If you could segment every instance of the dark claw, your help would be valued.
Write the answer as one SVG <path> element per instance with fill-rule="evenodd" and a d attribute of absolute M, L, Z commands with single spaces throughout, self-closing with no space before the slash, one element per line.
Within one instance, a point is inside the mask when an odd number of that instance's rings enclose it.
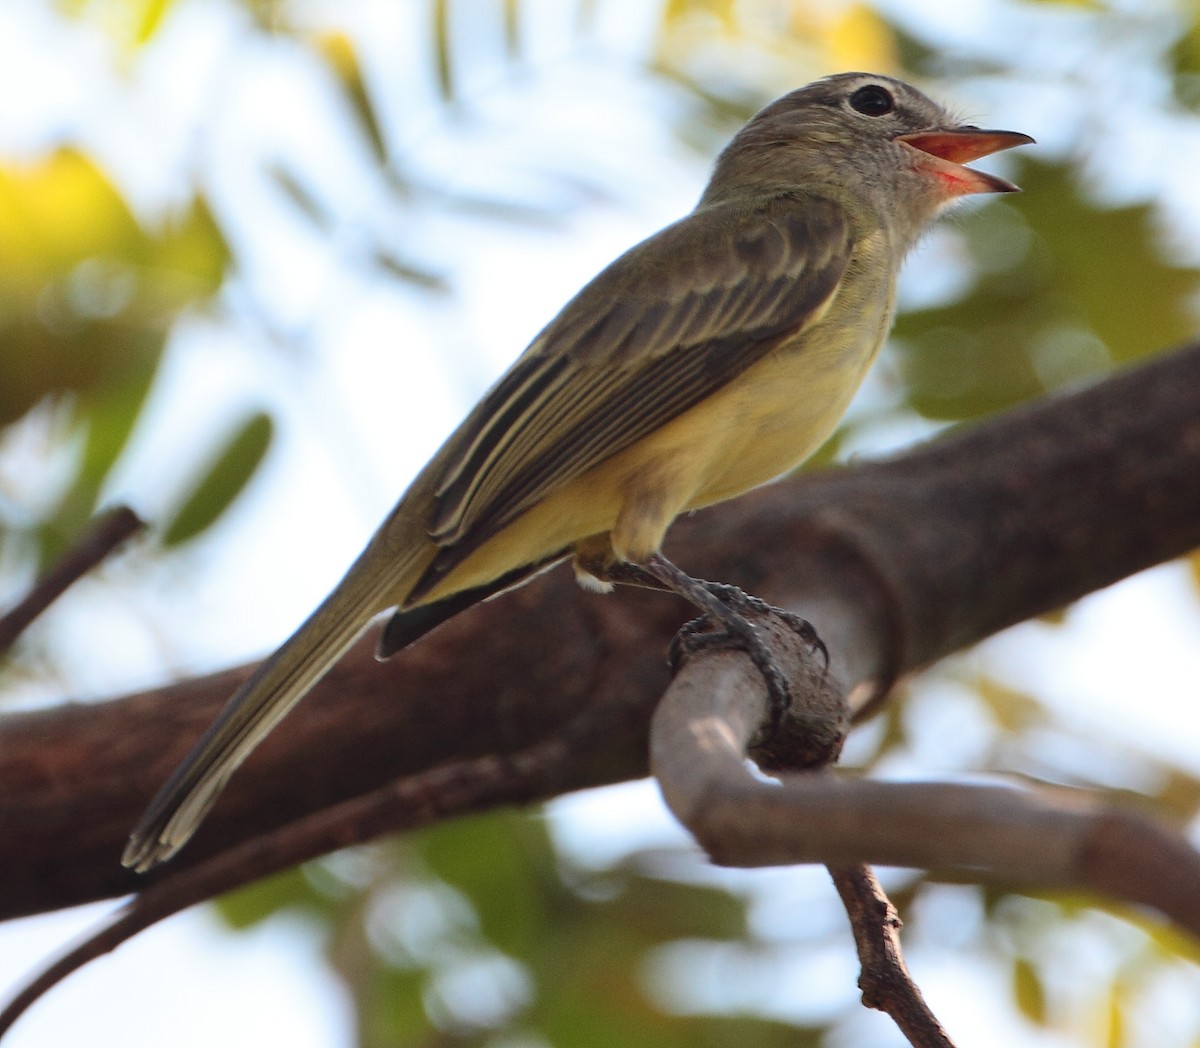
<path fill-rule="evenodd" d="M 813 651 L 819 651 L 827 669 L 829 651 L 809 621 L 793 613 L 773 606 L 734 587 L 715 583 L 705 583 L 705 588 L 723 604 L 728 613 L 718 621 L 702 616 L 685 624 L 672 640 L 668 653 L 669 662 L 673 671 L 682 655 L 706 648 L 735 649 L 746 652 L 762 676 L 767 688 L 771 718 L 764 737 L 770 737 L 778 727 L 781 719 L 791 704 L 790 686 L 773 653 L 755 626 L 743 614 L 748 611 L 779 616 Z"/>
<path fill-rule="evenodd" d="M 672 640 L 668 653 L 669 664 L 674 671 L 681 656 L 701 650 L 737 650 L 746 652 L 762 676 L 767 687 L 771 719 L 768 735 L 774 732 L 791 703 L 790 687 L 786 677 L 780 669 L 773 653 L 755 626 L 741 614 L 731 608 L 728 613 L 719 623 L 719 629 L 711 629 L 712 621 L 706 615 L 690 621 L 680 629 Z"/>
<path fill-rule="evenodd" d="M 681 654 L 704 647 L 733 647 L 745 651 L 761 674 L 767 687 L 771 714 L 771 723 L 768 735 L 775 731 L 784 713 L 790 706 L 790 688 L 786 677 L 778 665 L 771 650 L 755 627 L 746 617 L 746 612 L 777 615 L 814 649 L 821 651 L 827 667 L 829 654 L 812 626 L 800 617 L 781 609 L 777 609 L 733 586 L 696 579 L 686 574 L 659 553 L 654 553 L 638 569 L 705 611 L 705 618 L 688 624 L 677 636 L 669 652 L 672 669 Z"/>
<path fill-rule="evenodd" d="M 800 616 L 787 610 L 772 605 L 733 586 L 719 583 L 703 582 L 704 587 L 730 609 L 736 612 L 754 611 L 764 614 L 773 614 L 784 620 L 789 626 L 812 650 L 820 653 L 827 671 L 829 659 L 827 647 L 811 624 Z"/>

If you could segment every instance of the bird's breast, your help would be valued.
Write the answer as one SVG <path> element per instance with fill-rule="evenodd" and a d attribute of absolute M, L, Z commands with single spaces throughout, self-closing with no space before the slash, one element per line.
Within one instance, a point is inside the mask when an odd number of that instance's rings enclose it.
<path fill-rule="evenodd" d="M 894 278 L 891 270 L 868 244 L 818 322 L 802 330 L 720 392 L 676 422 L 697 441 L 711 448 L 710 467 L 687 508 L 695 508 L 732 497 L 796 468 L 826 440 L 839 421 L 883 343 L 890 325 L 894 306 Z"/>

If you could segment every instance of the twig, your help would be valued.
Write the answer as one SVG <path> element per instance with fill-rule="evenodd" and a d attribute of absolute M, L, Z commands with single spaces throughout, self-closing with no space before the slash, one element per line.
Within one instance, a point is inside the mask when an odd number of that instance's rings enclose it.
<path fill-rule="evenodd" d="M 958 783 L 874 781 L 826 771 L 784 775 L 778 783 L 765 782 L 746 768 L 747 744 L 767 718 L 766 689 L 748 657 L 736 652 L 698 655 L 685 663 L 655 714 L 651 731 L 651 763 L 669 807 L 718 863 L 746 867 L 812 862 L 841 865 L 866 862 L 929 869 L 930 874 L 1048 888 L 1063 887 L 1095 891 L 1127 903 L 1151 907 L 1200 940 L 1200 855 L 1174 827 L 1111 805 L 1102 795 L 1080 790 Z M 836 681 L 811 666 L 791 675 L 793 710 L 811 725 L 828 716 Z M 795 669 L 802 654 L 787 634 L 776 631 L 772 641 L 785 669 Z"/>
<path fill-rule="evenodd" d="M 701 833 L 705 817 L 725 787 L 743 802 L 761 785 L 744 769 L 756 724 L 766 716 L 765 682 L 745 678 L 749 656 L 701 649 L 699 653 L 685 654 L 680 672 L 655 716 L 651 730 L 651 762 L 669 806 L 723 864 L 754 865 L 743 852 L 711 833 Z M 857 864 L 827 866 L 850 919 L 861 965 L 859 984 L 864 1005 L 887 1013 L 915 1048 L 955 1048 L 909 975 L 899 945 L 900 918 L 868 866 Z M 837 683 L 825 672 L 816 673 L 811 652 L 803 651 L 798 636 L 773 616 L 754 616 L 761 634 L 771 640 L 778 664 L 791 681 L 792 704 L 775 736 L 755 756 L 773 767 L 818 768 L 835 762 L 849 725 L 849 707 Z M 755 804 L 743 807 L 748 833 L 755 833 Z"/>
<path fill-rule="evenodd" d="M 901 950 L 899 935 L 902 922 L 871 869 L 865 865 L 827 867 L 845 907 L 854 935 L 861 968 L 859 983 L 863 1005 L 888 1014 L 915 1048 L 955 1048 L 923 998 L 907 969 Z"/>
<path fill-rule="evenodd" d="M 962 784 L 873 782 L 820 771 L 782 776 L 779 783 L 766 782 L 747 768 L 748 744 L 768 715 L 766 686 L 748 656 L 739 653 L 702 651 L 687 658 L 655 714 L 651 728 L 651 764 L 668 806 L 718 864 L 747 867 L 819 861 L 829 865 L 851 917 L 863 962 L 864 1003 L 887 1011 L 919 1047 L 950 1044 L 905 973 L 894 938 L 894 913 L 862 863 L 925 867 L 933 878 L 945 874 L 1042 887 L 1084 888 L 1155 909 L 1200 940 L 1200 854 L 1176 831 L 1133 813 L 1105 809 L 1099 798 L 1082 791 L 1027 790 Z M 813 667 L 792 633 L 760 621 L 791 684 L 792 707 L 784 721 L 797 720 L 818 743 L 800 749 L 800 763 L 813 768 L 836 759 L 847 711 L 837 681 Z"/>
<path fill-rule="evenodd" d="M 52 603 L 76 581 L 106 559 L 122 544 L 146 525 L 128 506 L 118 506 L 95 518 L 75 543 L 43 574 L 20 602 L 0 618 L 0 656 L 5 654 L 29 625 Z"/>

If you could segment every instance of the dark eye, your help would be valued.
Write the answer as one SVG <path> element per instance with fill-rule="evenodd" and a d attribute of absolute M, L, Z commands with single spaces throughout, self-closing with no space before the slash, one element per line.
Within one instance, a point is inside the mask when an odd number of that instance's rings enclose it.
<path fill-rule="evenodd" d="M 850 97 L 849 102 L 850 106 L 859 113 L 873 117 L 885 115 L 893 110 L 895 102 L 891 93 L 879 85 L 871 84 L 857 89 Z"/>

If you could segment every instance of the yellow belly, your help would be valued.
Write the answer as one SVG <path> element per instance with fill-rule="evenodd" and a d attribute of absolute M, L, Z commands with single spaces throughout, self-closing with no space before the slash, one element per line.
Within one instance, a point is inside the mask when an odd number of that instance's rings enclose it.
<path fill-rule="evenodd" d="M 814 452 L 836 426 L 883 341 L 891 319 L 893 283 L 890 268 L 858 282 L 849 296 L 840 294 L 821 322 L 749 369 L 732 382 L 674 420 L 552 492 L 470 556 L 421 600 L 433 601 L 463 589 L 486 584 L 517 567 L 539 562 L 584 540 L 607 534 L 616 558 L 637 563 L 659 549 L 670 523 L 681 513 L 736 496 L 792 470 Z"/>

